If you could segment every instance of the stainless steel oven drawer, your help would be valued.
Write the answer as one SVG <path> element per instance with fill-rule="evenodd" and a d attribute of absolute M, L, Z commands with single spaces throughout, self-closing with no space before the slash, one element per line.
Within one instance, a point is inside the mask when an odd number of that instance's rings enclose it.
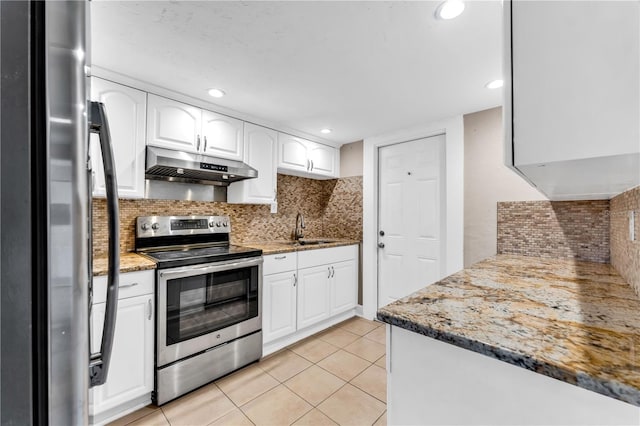
<path fill-rule="evenodd" d="M 156 377 L 156 383 L 155 404 L 161 405 L 235 370 L 261 358 L 262 354 L 262 331 L 251 334 L 213 348 L 205 352 L 175 363 L 167 367 L 157 370 Z"/>

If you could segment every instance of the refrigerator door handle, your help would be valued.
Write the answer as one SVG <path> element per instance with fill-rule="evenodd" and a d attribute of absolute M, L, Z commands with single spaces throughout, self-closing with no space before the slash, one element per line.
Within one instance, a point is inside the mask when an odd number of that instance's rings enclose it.
<path fill-rule="evenodd" d="M 107 205 L 109 238 L 108 251 L 109 258 L 108 265 L 107 290 L 104 321 L 100 352 L 91 356 L 89 367 L 90 387 L 99 386 L 106 382 L 112 350 L 115 331 L 118 300 L 119 278 L 119 213 L 117 183 L 110 134 L 104 104 L 99 102 L 91 102 L 90 120 L 89 129 L 91 133 L 97 133 L 99 137 L 103 162 Z"/>

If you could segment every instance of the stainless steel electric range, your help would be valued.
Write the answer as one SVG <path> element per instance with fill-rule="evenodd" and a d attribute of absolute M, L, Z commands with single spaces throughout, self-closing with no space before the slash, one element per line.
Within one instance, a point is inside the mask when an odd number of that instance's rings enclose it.
<path fill-rule="evenodd" d="M 161 405 L 230 372 L 259 359 L 262 355 L 261 307 L 262 287 L 262 250 L 230 245 L 230 219 L 225 216 L 152 216 L 136 218 L 136 251 L 149 257 L 157 262 L 156 290 L 156 338 L 154 403 Z"/>

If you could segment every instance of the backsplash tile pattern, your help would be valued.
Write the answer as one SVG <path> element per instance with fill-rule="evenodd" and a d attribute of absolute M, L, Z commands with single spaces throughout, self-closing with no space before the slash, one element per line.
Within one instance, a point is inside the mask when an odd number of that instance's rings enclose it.
<path fill-rule="evenodd" d="M 610 259 L 609 200 L 594 200 L 592 201 L 567 201 L 557 202 L 545 201 L 499 202 L 497 212 L 498 219 L 497 236 L 497 254 L 515 254 L 553 258 L 570 258 L 607 264 Z"/>
<path fill-rule="evenodd" d="M 305 217 L 305 238 L 329 237 L 362 240 L 362 177 L 355 177 L 322 181 L 278 174 L 278 214 L 271 214 L 269 205 L 246 205 L 211 202 L 163 200 L 120 200 L 120 248 L 122 252 L 134 251 L 135 245 L 135 222 L 137 216 L 160 215 L 230 215 L 232 224 L 232 243 L 291 239 L 297 213 L 302 212 Z M 104 255 L 107 249 L 106 206 L 104 199 L 93 198 L 93 228 L 94 256 Z"/>
<path fill-rule="evenodd" d="M 610 200 L 611 219 L 610 224 L 611 246 L 611 262 L 614 267 L 620 274 L 634 289 L 636 293 L 640 296 L 640 187 L 637 187 L 617 196 Z M 635 211 L 635 232 L 636 238 L 634 242 L 629 239 L 629 211 Z"/>
<path fill-rule="evenodd" d="M 328 236 L 335 238 L 341 238 L 362 241 L 363 223 L 363 180 L 362 176 L 353 176 L 336 180 L 324 213 L 323 232 Z"/>

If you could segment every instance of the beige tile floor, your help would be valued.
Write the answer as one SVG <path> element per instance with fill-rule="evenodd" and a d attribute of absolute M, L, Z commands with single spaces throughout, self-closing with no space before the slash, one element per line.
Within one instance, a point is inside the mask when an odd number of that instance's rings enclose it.
<path fill-rule="evenodd" d="M 189 426 L 226 425 L 386 425 L 386 389 L 385 328 L 383 324 L 355 317 L 295 344 L 277 353 L 214 382 L 161 407 L 148 406 L 114 422 L 112 426 L 135 425 Z"/>

